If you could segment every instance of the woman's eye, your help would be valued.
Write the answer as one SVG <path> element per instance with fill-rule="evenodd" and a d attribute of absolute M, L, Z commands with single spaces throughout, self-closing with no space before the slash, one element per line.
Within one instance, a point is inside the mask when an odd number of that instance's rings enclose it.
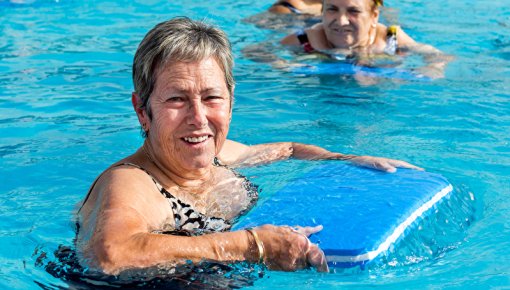
<path fill-rule="evenodd" d="M 220 96 L 207 96 L 205 99 L 208 101 L 214 101 L 221 100 L 224 98 Z"/>
<path fill-rule="evenodd" d="M 357 14 L 361 13 L 361 11 L 357 9 L 349 9 L 348 12 L 352 14 Z"/>
<path fill-rule="evenodd" d="M 182 97 L 174 96 L 176 97 L 171 97 L 167 99 L 167 102 L 182 102 L 183 100 L 183 98 Z"/>

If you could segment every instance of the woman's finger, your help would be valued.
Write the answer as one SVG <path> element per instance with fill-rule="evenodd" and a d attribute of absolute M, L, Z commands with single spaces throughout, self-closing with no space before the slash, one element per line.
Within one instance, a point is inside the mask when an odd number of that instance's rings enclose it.
<path fill-rule="evenodd" d="M 393 165 L 394 166 L 402 168 L 406 168 L 423 171 L 424 169 L 420 167 L 418 167 L 407 162 L 398 160 L 391 160 Z"/>
<path fill-rule="evenodd" d="M 372 168 L 391 173 L 396 172 L 397 167 L 413 169 L 422 171 L 424 169 L 416 166 L 404 161 L 398 160 L 379 157 L 363 156 L 359 156 L 352 159 L 351 158 L 351 162 L 360 166 L 368 167 Z"/>
<path fill-rule="evenodd" d="M 392 173 L 396 172 L 396 168 L 390 164 L 390 163 L 384 160 L 376 160 L 373 165 L 373 168 L 390 173 Z"/>
<path fill-rule="evenodd" d="M 322 224 L 314 227 L 308 227 L 297 226 L 293 227 L 293 229 L 294 231 L 307 237 L 322 230 L 323 228 Z"/>
<path fill-rule="evenodd" d="M 316 268 L 318 272 L 329 272 L 329 269 L 326 258 L 323 252 L 318 246 L 314 244 L 310 244 L 306 259 L 309 266 Z"/>

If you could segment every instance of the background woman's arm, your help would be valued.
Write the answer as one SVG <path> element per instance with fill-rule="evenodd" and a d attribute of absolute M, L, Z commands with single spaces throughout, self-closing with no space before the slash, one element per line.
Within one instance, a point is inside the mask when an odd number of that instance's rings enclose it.
<path fill-rule="evenodd" d="M 453 60 L 453 57 L 449 55 L 446 55 L 438 49 L 430 45 L 417 42 L 413 39 L 407 34 L 398 26 L 397 35 L 397 40 L 400 47 L 407 50 L 422 56 L 425 64 L 426 65 L 417 69 L 426 76 L 433 78 L 440 78 L 444 77 L 444 70 L 449 62 Z"/>
<path fill-rule="evenodd" d="M 285 142 L 261 144 L 249 146 L 227 139 L 218 157 L 223 164 L 235 167 L 239 167 L 254 166 L 291 158 L 310 160 L 348 160 L 355 164 L 388 172 L 395 172 L 397 167 L 409 168 L 421 170 L 422 169 L 403 161 L 379 157 L 364 156 L 348 155 L 329 151 L 323 148 L 313 145 L 291 142 Z"/>

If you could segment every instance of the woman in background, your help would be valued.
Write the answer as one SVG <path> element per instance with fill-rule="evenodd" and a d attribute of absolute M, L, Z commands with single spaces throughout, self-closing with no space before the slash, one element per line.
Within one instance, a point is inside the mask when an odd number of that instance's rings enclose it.
<path fill-rule="evenodd" d="M 279 14 L 306 14 L 316 16 L 320 16 L 322 9 L 322 0 L 282 0 L 278 1 L 271 6 L 268 11 L 272 13 Z"/>
<path fill-rule="evenodd" d="M 427 66 L 421 68 L 422 73 L 430 77 L 442 77 L 444 69 L 448 61 L 440 51 L 432 46 L 416 42 L 398 26 L 385 26 L 379 22 L 380 8 L 383 4 L 383 0 L 323 0 L 322 17 L 322 22 L 311 27 L 289 35 L 280 41 L 285 45 L 302 46 L 305 53 L 319 53 L 335 58 L 355 58 L 358 64 L 365 65 L 370 63 L 370 59 L 382 55 L 398 55 L 407 51 L 417 53 L 423 56 Z"/>

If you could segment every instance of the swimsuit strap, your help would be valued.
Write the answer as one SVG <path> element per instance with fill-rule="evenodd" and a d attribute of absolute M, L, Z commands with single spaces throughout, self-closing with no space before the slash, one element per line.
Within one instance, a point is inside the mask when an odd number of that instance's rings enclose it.
<path fill-rule="evenodd" d="M 220 160 L 216 157 L 214 157 L 213 161 L 213 165 L 217 167 L 223 167 L 228 168 L 227 165 L 222 164 Z"/>
<path fill-rule="evenodd" d="M 394 25 L 392 25 L 387 28 L 386 41 L 386 46 L 384 49 L 385 54 L 393 55 L 397 54 L 399 50 L 398 48 L 398 44 L 397 37 L 398 26 Z"/>
<path fill-rule="evenodd" d="M 136 164 L 128 162 L 124 163 L 122 163 L 112 166 L 112 168 L 124 165 L 127 166 L 131 166 L 139 169 L 145 172 L 152 180 L 160 192 L 161 190 L 162 192 L 163 187 L 157 180 L 153 175 L 144 168 Z"/>
<path fill-rule="evenodd" d="M 285 1 L 280 1 L 272 5 L 275 6 L 282 6 L 289 9 L 292 13 L 297 14 L 302 14 L 302 12 L 291 4 L 289 2 Z"/>
<path fill-rule="evenodd" d="M 387 36 L 395 35 L 395 36 L 397 35 L 398 27 L 397 25 L 391 25 L 387 27 Z"/>
<path fill-rule="evenodd" d="M 102 175 L 110 169 L 122 166 L 129 166 L 137 168 L 143 171 L 150 176 L 153 181 L 157 187 L 159 191 L 161 191 L 163 187 L 161 185 L 147 170 L 136 164 L 128 162 L 124 162 L 126 163 L 122 163 L 116 164 L 111 166 L 105 170 L 95 179 L 93 183 L 89 189 L 87 194 L 83 202 L 78 211 L 78 213 L 80 212 L 84 205 L 87 201 L 94 187 Z"/>
<path fill-rule="evenodd" d="M 315 50 L 311 45 L 309 41 L 308 36 L 305 30 L 302 29 L 297 32 L 296 31 L 296 36 L 299 42 L 303 48 L 306 53 L 310 53 L 315 52 Z"/>
<path fill-rule="evenodd" d="M 297 32 L 296 31 L 296 36 L 298 39 L 301 45 L 305 45 L 304 44 L 309 42 L 309 40 L 307 34 L 304 29 L 302 29 Z"/>

